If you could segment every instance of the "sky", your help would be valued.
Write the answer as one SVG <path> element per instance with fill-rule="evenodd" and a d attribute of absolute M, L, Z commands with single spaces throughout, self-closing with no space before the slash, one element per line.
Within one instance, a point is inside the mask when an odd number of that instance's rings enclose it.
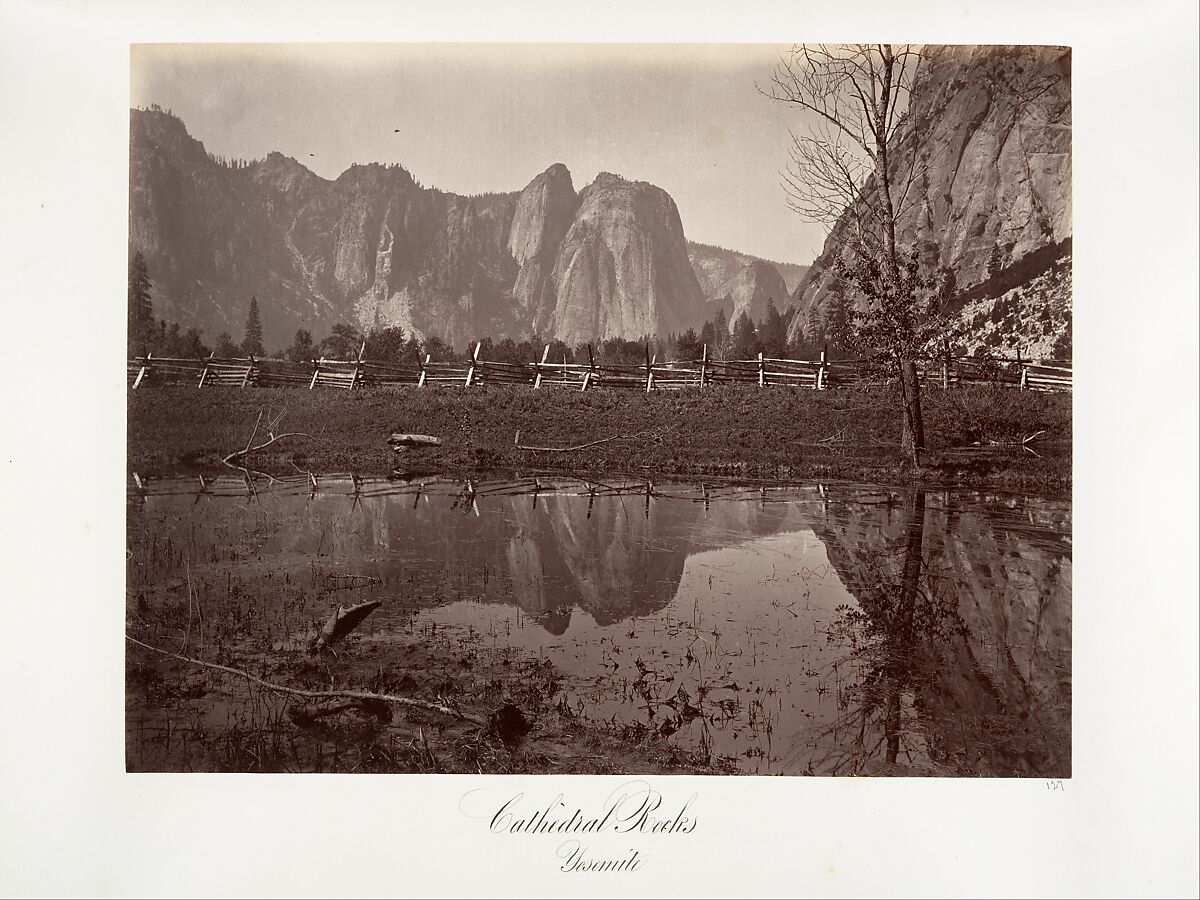
<path fill-rule="evenodd" d="M 787 45 L 720 44 L 135 44 L 131 52 L 131 105 L 170 108 L 209 151 L 230 158 L 258 159 L 277 149 L 330 180 L 355 163 L 401 163 L 422 185 L 462 194 L 517 191 L 555 162 L 566 164 L 578 191 L 603 170 L 661 186 L 676 200 L 687 237 L 783 262 L 808 263 L 819 253 L 826 232 L 788 209 L 779 174 L 786 165 L 790 131 L 801 124 L 795 110 L 758 94 Z"/>

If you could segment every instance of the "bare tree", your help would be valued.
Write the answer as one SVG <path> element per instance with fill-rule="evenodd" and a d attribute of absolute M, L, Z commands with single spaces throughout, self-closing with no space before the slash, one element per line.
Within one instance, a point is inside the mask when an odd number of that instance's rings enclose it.
<path fill-rule="evenodd" d="M 838 274 L 847 288 L 855 289 L 866 298 L 867 310 L 853 314 L 848 339 L 885 359 L 898 375 L 903 410 L 902 450 L 918 466 L 925 445 L 916 357 L 940 327 L 936 307 L 930 307 L 925 277 L 915 251 L 896 246 L 897 223 L 914 199 L 910 194 L 926 155 L 911 147 L 900 148 L 905 136 L 901 130 L 917 78 L 920 53 L 914 45 L 798 45 L 781 59 L 763 93 L 775 100 L 796 106 L 807 113 L 802 131 L 792 133 L 791 160 L 783 180 L 791 208 L 810 221 L 827 224 L 843 249 Z"/>

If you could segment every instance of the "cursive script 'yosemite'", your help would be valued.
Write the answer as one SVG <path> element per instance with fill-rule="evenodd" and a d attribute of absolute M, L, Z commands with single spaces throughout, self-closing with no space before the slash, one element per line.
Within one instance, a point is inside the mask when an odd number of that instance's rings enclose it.
<path fill-rule="evenodd" d="M 561 834 L 614 832 L 619 833 L 670 834 L 688 834 L 698 826 L 698 819 L 688 811 L 698 795 L 694 794 L 678 808 L 664 806 L 664 797 L 646 782 L 632 781 L 621 786 L 610 795 L 600 810 L 589 813 L 578 807 L 570 809 L 561 793 L 544 805 L 527 804 L 525 794 L 518 793 L 501 805 L 492 817 L 489 828 L 493 833 L 534 834 L 552 833 Z"/>
<path fill-rule="evenodd" d="M 558 848 L 558 857 L 564 860 L 560 871 L 569 872 L 636 871 L 643 863 L 636 849 L 625 859 L 601 859 L 588 856 L 588 847 L 576 839 L 569 839 Z"/>

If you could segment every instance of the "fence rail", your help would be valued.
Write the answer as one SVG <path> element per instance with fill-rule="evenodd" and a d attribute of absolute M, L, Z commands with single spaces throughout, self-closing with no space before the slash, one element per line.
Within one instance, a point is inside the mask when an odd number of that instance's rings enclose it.
<path fill-rule="evenodd" d="M 704 346 L 701 360 L 659 362 L 647 349 L 645 363 L 620 365 L 596 362 L 589 345 L 587 363 L 551 362 L 547 345 L 540 361 L 522 364 L 481 359 L 481 344 L 476 344 L 468 362 L 435 362 L 428 356 L 412 365 L 363 359 L 365 343 L 354 360 L 322 358 L 303 363 L 274 359 L 210 357 L 197 359 L 166 358 L 149 355 L 128 361 L 128 378 L 133 390 L 159 383 L 193 384 L 199 388 L 264 386 L 329 387 L 349 390 L 371 386 L 410 385 L 424 388 L 494 384 L 518 384 L 539 388 L 564 387 L 583 391 L 602 388 L 653 391 L 699 388 L 738 383 L 769 387 L 796 387 L 822 390 L 888 381 L 889 376 L 878 362 L 868 359 L 829 360 L 824 350 L 817 361 L 773 358 L 761 354 L 750 360 L 715 359 Z M 944 356 L 919 360 L 917 369 L 923 382 L 946 389 L 966 384 L 999 384 L 1024 390 L 1072 392 L 1073 370 L 1070 361 L 991 357 Z"/>

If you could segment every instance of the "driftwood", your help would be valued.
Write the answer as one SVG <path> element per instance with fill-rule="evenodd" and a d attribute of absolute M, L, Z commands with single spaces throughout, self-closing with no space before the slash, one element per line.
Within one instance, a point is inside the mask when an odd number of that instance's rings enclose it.
<path fill-rule="evenodd" d="M 401 452 L 410 448 L 421 447 L 434 447 L 441 446 L 442 442 L 439 438 L 430 435 L 397 433 L 393 433 L 387 440 L 394 451 Z"/>
<path fill-rule="evenodd" d="M 369 614 L 382 605 L 381 601 L 368 601 L 348 608 L 340 607 L 332 613 L 322 630 L 310 643 L 309 652 L 316 654 L 340 640 L 354 630 Z"/>
<path fill-rule="evenodd" d="M 487 722 L 481 718 L 441 704 L 395 695 L 349 690 L 314 691 L 274 684 L 251 674 L 231 667 L 192 658 L 147 644 L 126 634 L 127 641 L 150 651 L 194 665 L 222 672 L 242 678 L 275 692 L 314 699 L 345 699 L 363 701 L 379 701 L 435 711 L 485 727 Z"/>

